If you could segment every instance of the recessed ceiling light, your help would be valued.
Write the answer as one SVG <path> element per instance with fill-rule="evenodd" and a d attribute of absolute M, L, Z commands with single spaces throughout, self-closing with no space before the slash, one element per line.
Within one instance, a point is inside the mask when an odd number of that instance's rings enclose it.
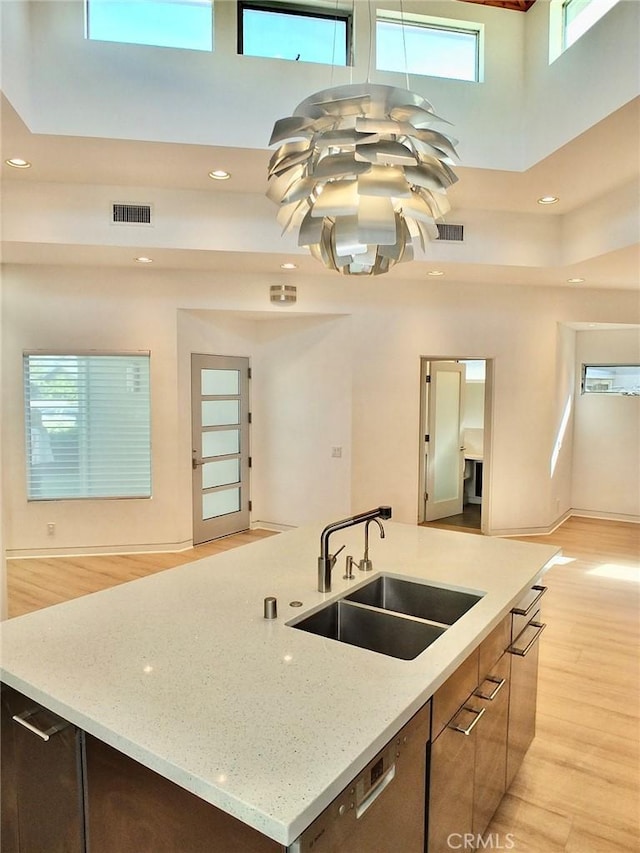
<path fill-rule="evenodd" d="M 134 259 L 136 263 L 143 264 L 149 264 L 153 263 L 153 259 L 149 257 L 145 256 L 139 256 Z"/>
<path fill-rule="evenodd" d="M 568 284 L 569 283 L 576 284 L 581 283 L 585 281 L 585 279 L 580 277 L 574 277 L 567 279 Z"/>
<path fill-rule="evenodd" d="M 215 180 L 227 180 L 231 177 L 230 173 L 224 170 L 213 170 L 208 173 L 209 177 Z"/>
<path fill-rule="evenodd" d="M 14 168 L 18 168 L 23 169 L 30 168 L 32 164 L 28 161 L 21 158 L 10 158 L 5 160 L 6 164 Z"/>
<path fill-rule="evenodd" d="M 298 268 L 296 264 L 288 262 L 289 263 L 284 263 L 280 265 L 280 268 L 284 270 L 294 270 Z"/>
<path fill-rule="evenodd" d="M 560 198 L 553 196 L 544 196 L 537 199 L 537 203 L 543 205 L 548 205 L 557 203 Z"/>
<path fill-rule="evenodd" d="M 427 275 L 435 277 L 439 276 L 443 276 L 445 274 L 444 271 L 435 269 L 433 270 L 428 271 Z"/>

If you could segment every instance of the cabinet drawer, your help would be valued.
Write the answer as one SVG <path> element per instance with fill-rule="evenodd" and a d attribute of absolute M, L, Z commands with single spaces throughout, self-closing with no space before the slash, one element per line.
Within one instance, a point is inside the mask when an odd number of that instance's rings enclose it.
<path fill-rule="evenodd" d="M 534 585 L 523 597 L 516 607 L 512 608 L 511 639 L 512 643 L 522 632 L 533 617 L 540 609 L 540 600 L 547 590 L 547 587 L 540 585 Z"/>
<path fill-rule="evenodd" d="M 479 682 L 492 673 L 493 668 L 503 655 L 510 643 L 511 618 L 508 614 L 485 639 L 481 644 L 479 648 Z"/>
<path fill-rule="evenodd" d="M 479 649 L 476 649 L 458 668 L 436 692 L 433 698 L 432 736 L 434 740 L 478 685 Z"/>

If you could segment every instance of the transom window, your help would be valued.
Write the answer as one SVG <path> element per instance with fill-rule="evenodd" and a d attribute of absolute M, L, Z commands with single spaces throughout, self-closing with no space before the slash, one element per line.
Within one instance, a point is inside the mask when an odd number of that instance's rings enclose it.
<path fill-rule="evenodd" d="M 150 383 L 150 353 L 99 355 L 34 353 L 24 355 L 25 432 L 27 471 L 27 495 L 29 500 L 85 498 L 145 498 L 151 496 Z"/>
<path fill-rule="evenodd" d="M 212 21 L 212 0 L 86 0 L 86 34 L 88 39 L 207 51 L 211 51 L 213 46 Z"/>
<path fill-rule="evenodd" d="M 377 14 L 376 31 L 376 66 L 378 70 L 394 71 L 416 75 L 424 75 L 470 81 L 480 81 L 481 25 L 441 19 L 417 18 L 408 21 L 396 12 L 379 10 Z"/>
<path fill-rule="evenodd" d="M 606 364 L 592 365 L 582 364 L 582 394 L 613 394 L 629 396 L 640 396 L 640 364 Z"/>
<path fill-rule="evenodd" d="M 616 4 L 619 0 L 563 0 L 563 47 L 567 48 L 575 42 Z"/>
<path fill-rule="evenodd" d="M 350 64 L 350 43 L 351 21 L 350 15 L 337 11 L 337 3 L 298 5 L 270 3 L 239 2 L 238 7 L 238 53 L 251 56 L 344 66 Z"/>

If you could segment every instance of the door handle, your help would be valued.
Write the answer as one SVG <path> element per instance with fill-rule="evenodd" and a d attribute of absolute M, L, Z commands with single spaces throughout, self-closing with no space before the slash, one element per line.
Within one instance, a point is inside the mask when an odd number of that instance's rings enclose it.
<path fill-rule="evenodd" d="M 192 469 L 195 470 L 204 464 L 202 460 L 198 460 L 194 455 L 192 458 Z"/>

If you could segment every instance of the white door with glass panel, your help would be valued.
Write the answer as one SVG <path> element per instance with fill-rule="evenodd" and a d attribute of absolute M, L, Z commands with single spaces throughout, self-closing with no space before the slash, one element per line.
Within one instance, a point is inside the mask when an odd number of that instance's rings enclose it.
<path fill-rule="evenodd" d="M 193 503 L 194 510 L 193 539 L 194 545 L 247 529 L 250 525 L 249 482 L 249 365 L 249 358 L 192 354 L 192 437 Z"/>
<path fill-rule="evenodd" d="M 464 492 L 464 447 L 462 442 L 461 425 L 465 376 L 465 364 L 446 361 L 431 361 L 425 379 L 427 391 L 427 409 L 425 443 L 425 521 L 430 521 L 462 513 Z"/>

